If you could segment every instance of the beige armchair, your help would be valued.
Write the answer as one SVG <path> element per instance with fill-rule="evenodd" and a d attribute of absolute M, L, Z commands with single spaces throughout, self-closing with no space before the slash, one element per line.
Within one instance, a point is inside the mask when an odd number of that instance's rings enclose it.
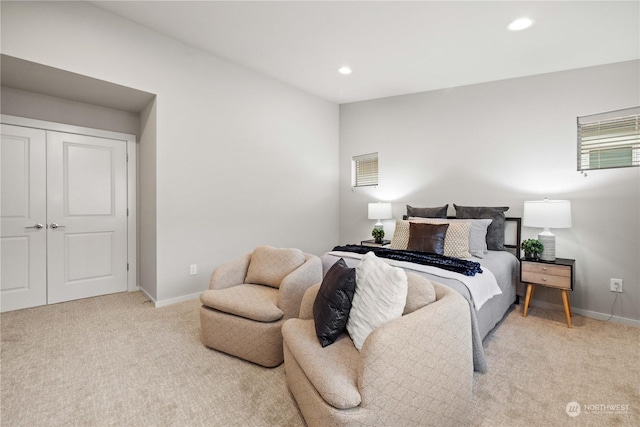
<path fill-rule="evenodd" d="M 319 426 L 450 426 L 467 424 L 466 415 L 470 409 L 473 373 L 470 315 L 467 301 L 457 292 L 443 285 L 433 282 L 437 300 L 418 309 L 411 308 L 412 286 L 421 286 L 422 277 L 408 273 L 409 291 L 404 315 L 376 329 L 366 338 L 361 351 L 357 350 L 347 333 L 343 333 L 332 345 L 322 348 L 315 334 L 313 315 L 313 305 L 319 286 L 311 287 L 304 296 L 299 319 L 288 320 L 283 327 L 286 381 L 309 427 Z"/>
<path fill-rule="evenodd" d="M 273 367 L 283 363 L 283 350 L 281 328 L 285 320 L 298 316 L 301 300 L 306 290 L 311 286 L 322 281 L 322 265 L 319 258 L 296 249 L 261 246 L 248 255 L 219 267 L 212 273 L 209 289 L 201 295 L 202 306 L 200 310 L 201 328 L 201 337 L 204 345 L 266 367 Z"/>

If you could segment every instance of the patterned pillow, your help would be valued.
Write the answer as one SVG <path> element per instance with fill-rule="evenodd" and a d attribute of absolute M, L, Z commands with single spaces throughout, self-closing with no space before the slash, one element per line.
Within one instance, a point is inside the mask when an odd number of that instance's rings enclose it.
<path fill-rule="evenodd" d="M 390 245 L 390 249 L 402 250 L 406 250 L 408 245 L 409 237 L 409 220 L 397 220 L 395 230 Z"/>
<path fill-rule="evenodd" d="M 356 288 L 347 324 L 347 330 L 356 348 L 360 350 L 369 334 L 378 327 L 401 316 L 405 307 L 408 291 L 407 276 L 403 269 L 393 267 L 377 257 L 373 252 L 368 252 L 356 267 Z"/>
<path fill-rule="evenodd" d="M 469 258 L 471 255 L 469 251 L 469 243 L 471 226 L 471 222 L 461 221 L 460 222 L 447 220 L 419 218 L 414 218 L 410 220 L 397 220 L 394 235 L 391 240 L 390 249 L 406 250 L 408 246 L 410 231 L 410 222 L 415 222 L 437 224 L 448 223 L 449 225 L 445 238 L 444 255 L 459 258 Z"/>

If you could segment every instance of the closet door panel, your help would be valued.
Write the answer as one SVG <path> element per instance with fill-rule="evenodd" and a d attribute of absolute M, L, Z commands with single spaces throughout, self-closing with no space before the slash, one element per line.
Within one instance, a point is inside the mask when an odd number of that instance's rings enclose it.
<path fill-rule="evenodd" d="M 48 155 L 48 188 L 47 207 L 49 227 L 48 232 L 48 302 L 53 303 L 119 292 L 127 290 L 127 186 L 126 141 L 47 131 Z"/>
<path fill-rule="evenodd" d="M 1 219 L 0 254 L 0 308 L 2 312 L 43 305 L 47 303 L 46 240 L 46 133 L 42 130 L 2 124 L 1 129 L 0 156 L 0 215 Z"/>

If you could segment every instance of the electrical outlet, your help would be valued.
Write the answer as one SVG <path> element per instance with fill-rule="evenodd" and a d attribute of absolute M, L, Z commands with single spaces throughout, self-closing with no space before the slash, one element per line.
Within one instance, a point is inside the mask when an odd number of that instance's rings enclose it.
<path fill-rule="evenodd" d="M 198 271 L 198 267 L 197 264 L 191 264 L 190 267 L 190 275 L 196 275 Z"/>
<path fill-rule="evenodd" d="M 610 281 L 610 291 L 613 292 L 617 292 L 622 293 L 623 291 L 623 280 L 621 279 L 611 278 Z"/>

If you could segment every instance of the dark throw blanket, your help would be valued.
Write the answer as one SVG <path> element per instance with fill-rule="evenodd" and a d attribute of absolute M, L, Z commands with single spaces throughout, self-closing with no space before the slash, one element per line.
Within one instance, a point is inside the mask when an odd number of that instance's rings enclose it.
<path fill-rule="evenodd" d="M 402 250 L 398 250 L 380 247 L 371 247 L 356 245 L 347 245 L 333 247 L 333 251 L 351 252 L 361 254 L 365 254 L 369 252 L 374 252 L 376 256 L 393 260 L 410 262 L 418 264 L 432 266 L 462 274 L 466 276 L 475 276 L 476 273 L 482 273 L 481 265 L 476 262 L 430 253 Z"/>

